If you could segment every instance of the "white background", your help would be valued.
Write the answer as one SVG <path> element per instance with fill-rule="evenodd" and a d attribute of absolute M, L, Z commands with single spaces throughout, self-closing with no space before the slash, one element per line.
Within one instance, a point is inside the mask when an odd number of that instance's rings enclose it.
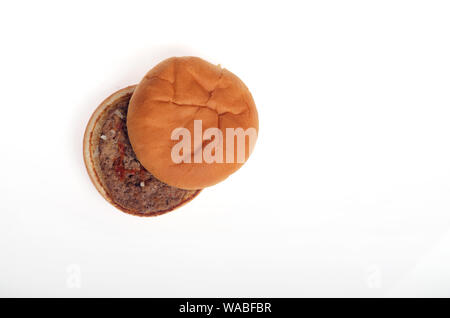
<path fill-rule="evenodd" d="M 0 296 L 150 296 L 154 297 L 279 296 L 450 296 L 450 3 L 446 1 L 227 1 L 181 2 L 157 1 L 72 1 L 11 1 L 0 4 L 0 85 L 1 89 L 0 158 Z M 254 96 L 260 116 L 260 134 L 255 151 L 246 165 L 226 181 L 204 191 L 194 201 L 177 211 L 155 218 L 138 218 L 121 213 L 106 202 L 90 183 L 82 159 L 82 135 L 90 115 L 101 101 L 116 90 L 138 82 L 149 69 L 164 58 L 193 54 L 228 68 L 246 82 Z"/>

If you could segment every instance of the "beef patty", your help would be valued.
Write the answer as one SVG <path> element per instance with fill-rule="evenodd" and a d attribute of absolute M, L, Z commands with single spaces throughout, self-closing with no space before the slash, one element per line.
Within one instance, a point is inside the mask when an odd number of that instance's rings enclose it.
<path fill-rule="evenodd" d="M 99 161 L 103 176 L 103 181 L 111 198 L 118 204 L 126 209 L 131 210 L 144 215 L 169 211 L 196 195 L 199 190 L 184 190 L 170 186 L 158 180 L 140 164 L 135 155 L 128 138 L 126 123 L 126 119 L 130 95 L 109 108 L 106 119 L 101 130 L 99 145 Z"/>

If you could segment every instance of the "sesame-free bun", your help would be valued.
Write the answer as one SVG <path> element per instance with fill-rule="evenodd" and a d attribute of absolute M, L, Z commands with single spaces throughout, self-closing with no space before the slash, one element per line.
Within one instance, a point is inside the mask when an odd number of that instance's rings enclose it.
<path fill-rule="evenodd" d="M 122 89 L 114 93 L 104 100 L 96 109 L 92 115 L 88 123 L 84 134 L 83 143 L 83 157 L 88 174 L 91 180 L 98 191 L 106 200 L 118 209 L 126 213 L 138 216 L 154 216 L 166 213 L 175 209 L 183 205 L 191 200 L 198 195 L 199 191 L 186 195 L 184 199 L 176 206 L 172 206 L 168 209 L 155 211 L 150 213 L 140 213 L 143 211 L 140 211 L 125 207 L 114 200 L 113 196 L 109 192 L 105 181 L 105 177 L 100 166 L 99 146 L 102 127 L 105 122 L 108 112 L 119 103 L 125 100 L 129 100 L 137 85 L 133 85 Z"/>
<path fill-rule="evenodd" d="M 204 140 L 200 148 L 195 149 L 194 134 L 194 120 L 201 120 L 203 133 L 209 128 L 218 128 L 223 134 L 223 154 L 225 158 L 226 151 L 226 128 L 241 128 L 245 131 L 249 128 L 254 128 L 258 132 L 258 116 L 255 104 L 250 92 L 244 83 L 235 75 L 227 70 L 196 57 L 174 57 L 163 61 L 150 70 L 138 85 L 130 101 L 127 119 L 127 125 L 130 142 L 141 164 L 158 179 L 172 186 L 183 189 L 200 189 L 214 185 L 223 180 L 240 168 L 250 155 L 251 150 L 247 142 L 244 161 L 233 160 L 228 164 L 224 158 L 222 163 L 216 161 L 209 163 L 204 161 L 194 163 L 194 153 L 201 151 L 207 146 L 210 140 Z M 190 163 L 186 162 L 175 163 L 172 158 L 172 149 L 182 139 L 172 140 L 172 134 L 176 128 L 185 128 L 189 130 L 192 140 L 192 147 L 190 153 L 183 153 L 183 157 L 191 157 Z M 234 155 L 238 156 L 236 148 Z M 233 146 L 237 148 L 237 141 Z"/>

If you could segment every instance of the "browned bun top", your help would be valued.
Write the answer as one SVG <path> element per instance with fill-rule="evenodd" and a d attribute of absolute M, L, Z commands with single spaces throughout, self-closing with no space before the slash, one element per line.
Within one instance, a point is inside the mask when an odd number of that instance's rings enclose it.
<path fill-rule="evenodd" d="M 240 168 L 250 155 L 251 151 L 247 137 L 245 145 L 245 160 L 238 160 L 237 138 L 234 143 L 234 160 L 227 160 L 227 135 L 226 128 L 241 128 L 245 131 L 251 127 L 258 133 L 258 116 L 255 104 L 251 94 L 245 84 L 235 75 L 227 70 L 196 57 L 174 57 L 163 61 L 149 71 L 137 87 L 130 101 L 127 120 L 128 133 L 132 147 L 142 165 L 160 180 L 172 186 L 184 189 L 199 189 L 213 185 L 223 180 Z M 203 134 L 209 128 L 217 128 L 222 132 L 223 140 L 222 146 L 223 162 L 216 160 L 212 162 L 195 162 L 194 154 L 202 153 L 211 141 L 216 138 L 204 139 L 200 145 L 194 141 L 194 120 L 201 120 Z M 188 152 L 181 151 L 183 157 L 190 159 L 177 163 L 173 161 L 172 151 L 182 138 L 174 138 L 173 133 L 178 128 L 185 128 L 190 132 L 191 146 Z M 216 151 L 210 152 L 215 155 Z"/>

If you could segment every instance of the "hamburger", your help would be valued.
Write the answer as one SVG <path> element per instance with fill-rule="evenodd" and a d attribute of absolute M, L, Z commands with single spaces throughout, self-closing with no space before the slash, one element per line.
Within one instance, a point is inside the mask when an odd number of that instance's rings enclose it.
<path fill-rule="evenodd" d="M 174 57 L 163 61 L 150 70 L 138 85 L 129 86 L 114 93 L 103 101 L 93 113 L 86 128 L 83 145 L 84 159 L 89 176 L 97 189 L 105 199 L 123 212 L 140 216 L 155 216 L 174 210 L 196 197 L 202 189 L 215 185 L 239 169 L 246 161 L 252 152 L 259 128 L 257 110 L 250 91 L 236 75 L 225 69 L 196 57 Z"/>

